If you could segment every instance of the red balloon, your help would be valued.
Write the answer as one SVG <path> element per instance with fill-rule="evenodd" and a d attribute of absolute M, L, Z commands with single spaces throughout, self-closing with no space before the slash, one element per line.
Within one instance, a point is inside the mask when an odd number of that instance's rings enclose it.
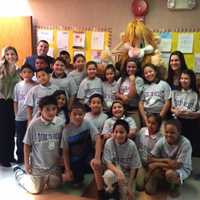
<path fill-rule="evenodd" d="M 148 10 L 148 3 L 144 0 L 133 0 L 131 7 L 132 12 L 134 16 L 139 17 L 145 16 L 147 14 Z"/>

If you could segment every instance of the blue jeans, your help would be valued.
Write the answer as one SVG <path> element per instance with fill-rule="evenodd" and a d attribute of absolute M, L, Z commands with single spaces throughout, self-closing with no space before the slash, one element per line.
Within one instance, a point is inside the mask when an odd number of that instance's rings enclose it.
<path fill-rule="evenodd" d="M 23 147 L 23 139 L 26 132 L 27 126 L 27 121 L 15 121 L 16 130 L 17 138 L 17 150 L 16 155 L 17 153 L 18 161 L 19 161 L 23 162 L 24 158 Z"/>

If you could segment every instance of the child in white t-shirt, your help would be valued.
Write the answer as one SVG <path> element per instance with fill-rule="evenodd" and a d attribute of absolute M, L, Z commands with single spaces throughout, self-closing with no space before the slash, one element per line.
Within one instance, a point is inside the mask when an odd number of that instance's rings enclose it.
<path fill-rule="evenodd" d="M 148 160 L 151 154 L 150 154 L 156 143 L 162 136 L 160 129 L 162 121 L 159 115 L 158 114 L 148 113 L 147 116 L 147 127 L 145 127 L 141 128 L 139 132 L 138 132 L 135 140 L 141 160 L 142 164 L 142 168 L 140 168 L 137 174 L 137 187 L 139 190 L 143 190 L 145 177 L 147 173 Z"/>
<path fill-rule="evenodd" d="M 17 151 L 16 153 L 18 158 L 17 162 L 19 163 L 23 163 L 24 158 L 23 153 L 23 139 L 26 131 L 27 125 L 27 117 L 26 106 L 24 105 L 25 97 L 26 97 L 28 92 L 32 87 L 36 85 L 36 82 L 33 81 L 32 78 L 34 74 L 34 71 L 32 67 L 28 64 L 24 64 L 20 69 L 20 76 L 21 76 L 23 80 L 16 84 L 14 90 L 14 98 L 15 118 L 15 125 L 17 137 Z"/>
<path fill-rule="evenodd" d="M 49 71 L 46 67 L 45 69 L 38 69 L 36 72 L 36 76 L 39 83 L 39 84 L 33 87 L 28 93 L 25 99 L 25 103 L 24 103 L 27 107 L 27 111 L 28 122 L 29 124 L 33 117 L 37 112 L 38 115 L 38 104 L 40 99 L 45 96 L 53 94 L 55 91 L 59 89 L 58 87 L 50 82 L 50 78 Z"/>
<path fill-rule="evenodd" d="M 89 99 L 92 94 L 97 93 L 101 95 L 103 94 L 102 87 L 102 83 L 101 79 L 96 76 L 97 70 L 97 63 L 93 61 L 89 61 L 88 63 L 87 61 L 86 68 L 87 72 L 87 76 L 81 83 L 79 87 L 78 94 L 77 93 L 77 98 L 80 99 L 81 102 L 88 106 L 89 104 Z"/>
<path fill-rule="evenodd" d="M 164 183 L 170 193 L 170 196 L 175 197 L 180 195 L 179 191 L 180 187 L 184 180 L 188 178 L 191 173 L 192 169 L 192 162 L 191 158 L 192 152 L 192 148 L 190 143 L 188 139 L 181 135 L 181 126 L 180 122 L 176 119 L 172 119 L 165 122 L 164 127 L 164 137 L 160 138 L 156 144 L 151 152 L 152 157 L 149 159 L 148 170 L 148 175 L 146 181 L 145 187 L 145 191 L 149 194 L 154 194 L 158 193 L 160 189 L 159 187 Z"/>
<path fill-rule="evenodd" d="M 100 133 L 101 133 L 104 125 L 105 120 L 108 118 L 107 114 L 106 114 L 102 111 L 103 109 L 103 99 L 101 95 L 99 94 L 93 94 L 89 99 L 89 106 L 91 110 L 91 111 L 86 113 L 84 118 L 89 121 L 90 121 L 95 125 L 99 132 Z"/>
<path fill-rule="evenodd" d="M 146 114 L 149 113 L 157 113 L 162 117 L 160 118 L 164 118 L 167 116 L 168 112 L 170 109 L 171 89 L 169 85 L 166 81 L 160 80 L 159 70 L 158 69 L 155 65 L 151 64 L 146 64 L 143 68 L 143 75 L 145 83 L 143 89 L 141 97 L 139 104 L 139 110 L 141 115 L 143 119 L 144 124 L 147 125 L 147 118 Z"/>
<path fill-rule="evenodd" d="M 103 179 L 106 184 L 108 179 L 115 179 L 119 186 L 120 198 L 120 199 L 124 200 L 129 199 L 133 199 L 135 195 L 134 194 L 133 183 L 135 178 L 136 172 L 136 170 L 140 168 L 141 166 L 140 158 L 135 144 L 132 140 L 128 139 L 129 127 L 128 123 L 124 120 L 118 119 L 115 123 L 113 127 L 113 137 L 107 140 L 104 147 L 103 156 L 103 162 L 104 162 L 106 166 L 106 171 L 104 172 Z"/>

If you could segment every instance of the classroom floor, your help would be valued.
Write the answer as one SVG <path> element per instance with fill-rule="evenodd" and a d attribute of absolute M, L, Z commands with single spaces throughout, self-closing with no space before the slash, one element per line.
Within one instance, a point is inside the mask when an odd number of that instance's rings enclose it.
<path fill-rule="evenodd" d="M 84 198 L 76 195 L 70 195 L 66 193 L 62 190 L 63 191 L 52 191 L 44 192 L 43 194 L 39 195 L 31 195 L 27 193 L 22 189 L 18 186 L 15 180 L 14 175 L 12 168 L 7 168 L 0 166 L 0 199 L 3 200 L 13 200 L 11 199 L 18 200 L 65 200 L 89 200 L 95 199 L 94 197 L 94 191 L 92 192 L 88 190 L 84 196 L 92 197 L 93 195 L 93 198 Z M 137 193 L 137 200 L 199 200 L 200 198 L 200 181 L 194 180 L 194 178 L 190 177 L 184 184 L 181 191 L 181 196 L 178 198 L 170 198 L 167 194 L 163 194 L 156 196 L 149 196 L 144 193 L 145 192 L 140 193 Z M 200 158 L 193 158 L 193 174 L 200 173 Z"/>

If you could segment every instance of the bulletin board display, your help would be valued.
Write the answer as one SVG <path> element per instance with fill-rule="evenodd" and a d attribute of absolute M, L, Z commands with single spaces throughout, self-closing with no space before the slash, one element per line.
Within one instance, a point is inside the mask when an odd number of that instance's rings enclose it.
<path fill-rule="evenodd" d="M 19 60 L 18 61 L 17 65 L 20 66 L 22 65 L 26 57 L 32 55 L 32 20 L 31 16 L 27 16 L 25 17 L 0 17 L 0 50 L 1 50 L 7 46 L 11 46 L 15 47 L 18 53 Z"/>
<path fill-rule="evenodd" d="M 172 32 L 168 31 L 164 32 L 166 31 L 156 32 L 154 31 L 156 35 L 159 35 L 160 37 L 161 42 L 159 46 L 161 52 L 166 62 L 164 63 L 168 64 L 167 60 L 168 61 L 170 53 L 177 50 L 183 52 L 186 62 L 187 66 L 195 71 L 199 73 L 200 71 L 200 30 L 181 30 Z"/>
<path fill-rule="evenodd" d="M 48 55 L 55 57 L 59 55 L 60 50 L 65 50 L 69 52 L 71 56 L 71 58 L 78 53 L 85 55 L 87 61 L 92 60 L 99 62 L 101 53 L 104 49 L 111 46 L 111 39 L 112 33 L 111 28 L 102 28 L 100 29 L 96 28 L 92 28 L 84 27 L 86 28 L 66 27 L 61 28 L 47 27 L 36 27 L 37 37 L 37 41 L 38 41 L 43 39 L 48 41 L 49 45 L 49 50 Z"/>
<path fill-rule="evenodd" d="M 188 67 L 195 70 L 196 65 L 196 61 L 195 57 L 199 54 L 200 54 L 200 32 L 189 32 L 193 34 L 193 49 L 192 53 L 184 53 L 184 56 Z M 174 51 L 178 49 L 177 46 L 178 48 L 178 38 L 180 33 L 178 32 L 173 32 L 172 35 L 172 51 Z"/>

